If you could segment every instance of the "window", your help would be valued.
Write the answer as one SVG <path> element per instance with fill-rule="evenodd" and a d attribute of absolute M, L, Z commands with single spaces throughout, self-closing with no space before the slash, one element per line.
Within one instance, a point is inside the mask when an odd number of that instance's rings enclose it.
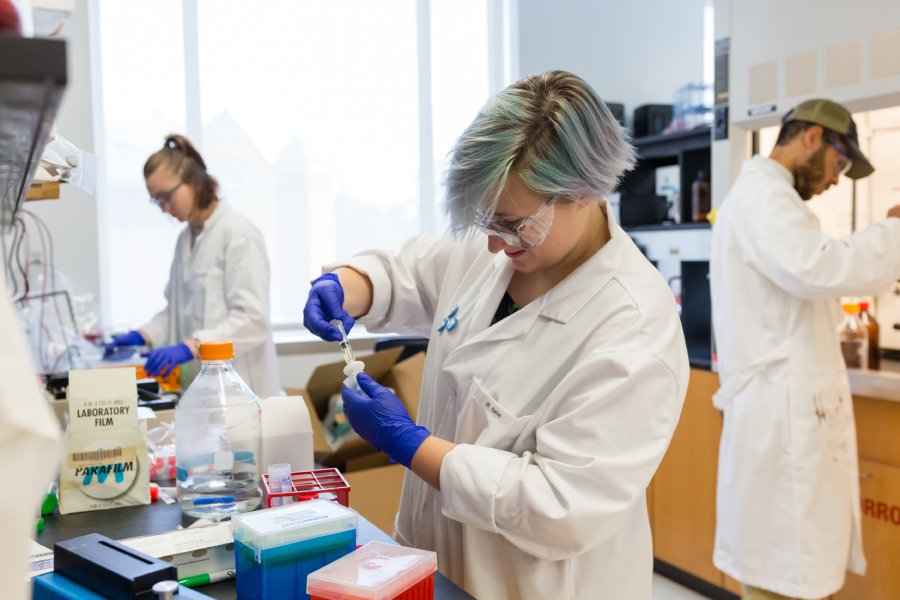
<path fill-rule="evenodd" d="M 488 97 L 509 81 L 492 81 L 491 73 L 501 72 L 510 52 L 489 50 L 489 37 L 503 36 L 506 11 L 489 10 L 490 0 L 469 0 L 451 3 L 410 0 L 319 2 L 270 1 L 252 6 L 235 0 L 169 1 L 145 9 L 124 3 L 99 3 L 99 40 L 102 56 L 101 87 L 104 116 L 100 153 L 105 160 L 108 275 L 107 323 L 137 327 L 164 306 L 163 292 L 178 232 L 183 228 L 148 203 L 142 175 L 142 164 L 170 132 L 184 132 L 197 146 L 221 187 L 220 196 L 264 231 L 272 270 L 271 293 L 272 321 L 277 324 L 297 324 L 308 284 L 324 263 L 373 247 L 395 249 L 412 234 L 443 232 L 440 182 L 452 143 Z"/>

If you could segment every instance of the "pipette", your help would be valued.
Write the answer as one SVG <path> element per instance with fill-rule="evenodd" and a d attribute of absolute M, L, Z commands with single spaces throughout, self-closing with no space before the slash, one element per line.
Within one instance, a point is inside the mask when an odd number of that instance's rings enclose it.
<path fill-rule="evenodd" d="M 341 320 L 337 319 L 334 319 L 329 322 L 338 329 L 342 337 L 340 344 L 344 359 L 347 365 L 355 361 L 355 358 L 351 347 L 347 338 L 347 335 Z"/>
<path fill-rule="evenodd" d="M 346 365 L 343 371 L 346 377 L 344 385 L 359 392 L 364 393 L 356 380 L 356 375 L 364 370 L 364 363 L 355 359 L 352 349 L 347 339 L 347 335 L 342 323 L 338 318 L 330 321 L 339 331 L 342 337 L 340 345 Z"/>

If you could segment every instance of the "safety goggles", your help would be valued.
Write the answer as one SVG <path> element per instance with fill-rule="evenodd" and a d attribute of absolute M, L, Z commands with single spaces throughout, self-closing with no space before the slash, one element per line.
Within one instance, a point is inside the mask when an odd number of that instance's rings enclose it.
<path fill-rule="evenodd" d="M 476 213 L 475 226 L 489 236 L 499 237 L 506 245 L 526 249 L 532 249 L 537 247 L 545 240 L 549 233 L 552 225 L 554 212 L 552 198 L 530 216 L 523 219 L 507 220 L 495 220 L 489 215 L 480 210 Z"/>
<path fill-rule="evenodd" d="M 155 196 L 150 196 L 150 202 L 162 209 L 171 202 L 173 196 L 176 192 L 183 184 L 185 182 L 179 182 L 178 184 L 168 191 L 161 192 Z"/>
<path fill-rule="evenodd" d="M 839 155 L 837 166 L 839 175 L 845 175 L 850 169 L 852 165 L 852 159 L 840 144 L 827 132 L 825 132 L 824 136 L 827 142 L 837 151 Z"/>

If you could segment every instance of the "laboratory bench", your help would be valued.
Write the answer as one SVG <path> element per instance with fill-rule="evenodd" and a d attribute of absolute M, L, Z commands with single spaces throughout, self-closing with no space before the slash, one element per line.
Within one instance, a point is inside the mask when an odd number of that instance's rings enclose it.
<path fill-rule="evenodd" d="M 35 537 L 38 544 L 52 549 L 55 542 L 96 532 L 116 540 L 145 535 L 158 534 L 188 526 L 196 520 L 183 515 L 177 503 L 168 504 L 158 500 L 150 505 L 62 515 L 55 513 L 45 518 L 45 529 Z M 394 540 L 359 514 L 357 532 L 357 544 L 362 545 L 372 541 L 377 541 L 395 544 Z M 434 578 L 435 587 L 434 598 L 448 600 L 473 598 L 437 571 Z M 236 598 L 235 580 L 228 580 L 196 588 L 200 592 L 214 598 L 232 600 Z"/>
<path fill-rule="evenodd" d="M 856 369 L 848 369 L 848 376 L 852 393 L 856 396 L 861 396 L 889 401 L 900 402 L 900 361 L 886 358 L 882 356 L 879 361 L 880 370 Z"/>
<path fill-rule="evenodd" d="M 712 395 L 720 388 L 717 374 L 707 369 L 692 368 L 682 414 L 666 454 L 647 492 L 648 509 L 653 532 L 655 567 L 658 572 L 714 598 L 735 599 L 740 592 L 739 584 L 716 569 L 712 562 L 715 526 L 715 500 L 718 448 L 723 418 L 712 402 Z M 855 600 L 863 598 L 900 598 L 900 442 L 900 362 L 882 358 L 880 371 L 849 370 L 857 433 L 864 550 L 869 563 L 865 578 L 848 573 L 845 588 L 833 596 L 834 600 Z"/>

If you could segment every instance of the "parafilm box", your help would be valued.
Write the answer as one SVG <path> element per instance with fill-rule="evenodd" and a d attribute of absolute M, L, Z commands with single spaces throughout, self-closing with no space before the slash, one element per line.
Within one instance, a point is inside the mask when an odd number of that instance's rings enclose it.
<path fill-rule="evenodd" d="M 71 371 L 68 389 L 69 419 L 66 444 L 60 467 L 60 513 L 64 514 L 146 504 L 150 503 L 148 461 L 146 441 L 138 423 L 136 382 L 134 368 Z"/>

